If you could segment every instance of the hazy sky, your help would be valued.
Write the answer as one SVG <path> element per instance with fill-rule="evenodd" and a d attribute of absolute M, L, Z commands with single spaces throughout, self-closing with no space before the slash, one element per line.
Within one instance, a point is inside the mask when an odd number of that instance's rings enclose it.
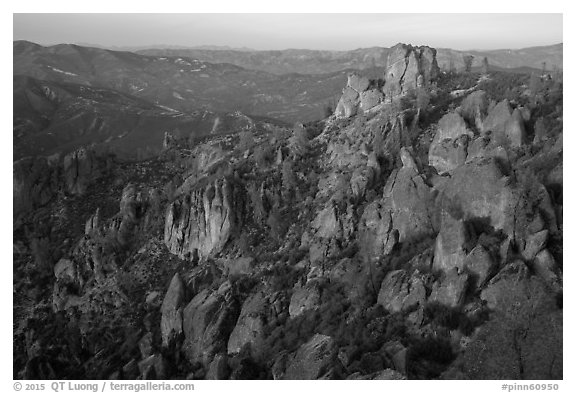
<path fill-rule="evenodd" d="M 24 39 L 44 45 L 60 43 L 87 43 L 108 46 L 147 46 L 160 44 L 190 46 L 203 45 L 222 45 L 260 49 L 279 49 L 294 48 L 344 50 L 375 46 L 391 46 L 399 42 L 457 49 L 481 49 L 518 48 L 559 43 L 563 41 L 562 30 L 562 14 L 14 14 L 14 40 Z"/>

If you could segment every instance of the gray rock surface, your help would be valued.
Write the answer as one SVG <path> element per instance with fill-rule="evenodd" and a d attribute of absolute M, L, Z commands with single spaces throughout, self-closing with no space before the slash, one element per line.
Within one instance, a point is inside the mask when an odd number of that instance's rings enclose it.
<path fill-rule="evenodd" d="M 378 296 L 378 304 L 382 305 L 385 309 L 391 313 L 406 311 L 418 306 L 423 305 L 426 299 L 426 290 L 423 282 L 417 275 L 411 275 L 407 272 L 403 270 L 396 270 L 387 274 L 382 283 Z"/>
<path fill-rule="evenodd" d="M 283 378 L 289 380 L 312 380 L 321 378 L 325 374 L 329 372 L 337 355 L 337 347 L 332 338 L 328 336 L 320 334 L 316 334 L 306 343 L 301 346 L 296 352 L 293 359 L 289 363 Z"/>
<path fill-rule="evenodd" d="M 185 290 L 184 285 L 178 273 L 173 276 L 161 307 L 161 325 L 162 345 L 168 347 L 172 341 L 182 333 L 182 304 L 184 300 L 184 294 Z"/>
<path fill-rule="evenodd" d="M 183 257 L 190 253 L 193 254 L 197 252 L 199 256 L 204 257 L 221 250 L 236 232 L 242 224 L 242 192 L 237 186 L 230 184 L 227 180 L 219 179 L 202 188 L 196 189 L 169 205 L 166 217 L 164 235 L 164 241 L 170 252 Z"/>

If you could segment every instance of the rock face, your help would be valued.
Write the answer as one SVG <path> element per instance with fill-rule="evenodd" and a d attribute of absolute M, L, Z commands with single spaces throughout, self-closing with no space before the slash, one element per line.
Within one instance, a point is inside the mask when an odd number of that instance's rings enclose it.
<path fill-rule="evenodd" d="M 90 183 L 102 175 L 106 170 L 106 160 L 101 158 L 90 148 L 80 148 L 64 157 L 63 166 L 63 173 L 66 190 L 73 195 L 83 195 L 86 191 Z"/>
<path fill-rule="evenodd" d="M 243 199 L 243 194 L 240 188 L 224 179 L 218 179 L 203 188 L 193 190 L 190 194 L 186 195 L 169 205 L 166 216 L 164 236 L 165 243 L 170 251 L 182 257 L 197 254 L 202 258 L 213 253 L 219 252 L 242 225 Z"/>
<path fill-rule="evenodd" d="M 439 74 L 439 68 L 436 59 L 436 50 L 427 46 L 415 47 L 404 44 L 398 44 L 391 48 L 387 61 L 387 70 L 385 76 L 385 81 L 384 92 L 386 96 L 395 96 L 406 92 L 411 89 L 415 89 L 420 84 L 425 85 L 434 80 Z"/>
<path fill-rule="evenodd" d="M 183 311 L 183 330 L 185 338 L 183 349 L 188 359 L 192 362 L 200 362 L 205 365 L 209 365 L 215 354 L 225 351 L 229 336 L 235 325 L 238 315 L 238 311 L 234 304 L 230 304 L 226 299 L 226 291 L 210 292 L 207 288 L 193 298 Z"/>
<path fill-rule="evenodd" d="M 387 274 L 382 283 L 378 298 L 378 304 L 382 305 L 385 309 L 391 313 L 405 311 L 410 309 L 416 306 L 424 304 L 426 297 L 426 290 L 423 281 L 416 275 L 411 275 L 403 270 L 396 270 Z"/>
<path fill-rule="evenodd" d="M 464 222 L 453 218 L 449 213 L 442 214 L 441 229 L 437 237 L 436 242 L 433 266 L 435 270 L 441 270 L 446 272 L 454 268 L 462 271 L 467 253 L 465 247 L 469 240 L 469 235 Z"/>
<path fill-rule="evenodd" d="M 370 203 L 365 209 L 359 224 L 359 240 L 362 248 L 370 258 L 375 258 L 385 255 L 391 252 L 395 244 L 421 237 L 430 235 L 434 233 L 432 213 L 430 209 L 433 207 L 433 196 L 430 189 L 416 169 L 413 161 L 405 158 L 406 166 L 392 172 L 384 188 L 382 199 Z"/>
<path fill-rule="evenodd" d="M 487 112 L 489 103 L 485 92 L 481 90 L 477 90 L 469 94 L 462 102 L 460 108 L 462 117 L 466 119 L 470 124 L 474 124 L 478 130 L 482 130 L 482 122 Z"/>
<path fill-rule="evenodd" d="M 445 306 L 453 308 L 461 306 L 463 304 L 468 286 L 468 282 L 469 276 L 465 273 L 459 274 L 455 268 L 446 273 L 442 280 L 434 283 L 433 289 L 429 299 L 428 300 Z"/>
<path fill-rule="evenodd" d="M 312 280 L 303 287 L 295 289 L 291 298 L 289 308 L 289 316 L 294 317 L 300 315 L 306 311 L 318 308 L 320 304 L 320 291 L 319 287 L 317 283 Z"/>
<path fill-rule="evenodd" d="M 179 275 L 176 273 L 172 279 L 169 287 L 161 307 L 161 323 L 162 345 L 168 347 L 175 337 L 179 336 L 182 332 L 182 303 L 184 299 L 184 286 Z"/>
<path fill-rule="evenodd" d="M 49 161 L 43 157 L 27 157 L 14 162 L 13 167 L 13 214 L 15 219 L 20 214 L 45 205 L 52 200 L 58 190 L 58 168 L 49 164 Z"/>
<path fill-rule="evenodd" d="M 429 164 L 434 167 L 440 174 L 448 172 L 465 163 L 467 155 L 468 140 L 474 135 L 467 127 L 463 118 L 458 113 L 448 113 L 438 122 L 438 129 L 429 149 Z"/>
<path fill-rule="evenodd" d="M 496 264 L 486 249 L 481 245 L 477 245 L 466 257 L 464 264 L 465 269 L 474 277 L 474 280 L 477 287 L 483 286 L 487 281 L 496 268 Z"/>
<path fill-rule="evenodd" d="M 345 118 L 353 116 L 357 114 L 359 110 L 364 111 L 369 110 L 378 105 L 382 102 L 384 97 L 381 91 L 376 88 L 370 88 L 370 82 L 367 77 L 363 77 L 355 73 L 353 73 L 348 75 L 348 82 L 339 101 L 335 110 L 336 116 Z"/>
<path fill-rule="evenodd" d="M 523 145 L 526 141 L 526 132 L 524 126 L 524 118 L 521 111 L 517 108 L 513 111 L 508 100 L 503 100 L 496 105 L 488 114 L 482 125 L 482 131 L 484 134 L 490 131 L 497 144 L 508 143 L 514 147 Z"/>
<path fill-rule="evenodd" d="M 317 334 L 299 348 L 287 368 L 283 378 L 287 380 L 312 380 L 320 378 L 329 371 L 337 355 L 337 348 L 333 339 L 327 335 Z"/>
<path fill-rule="evenodd" d="M 242 307 L 238 321 L 231 334 L 229 339 L 227 348 L 228 354 L 238 354 L 244 347 L 249 346 L 249 351 L 252 356 L 257 359 L 260 355 L 262 351 L 262 345 L 264 338 L 264 328 L 265 322 L 263 316 L 266 309 L 266 300 L 262 292 L 256 292 L 245 301 Z"/>
<path fill-rule="evenodd" d="M 478 218 L 485 220 L 487 224 L 497 230 L 501 230 L 512 238 L 524 239 L 527 235 L 529 223 L 532 219 L 533 212 L 529 209 L 524 195 L 518 189 L 513 187 L 508 177 L 504 176 L 499 166 L 494 158 L 485 158 L 467 163 L 455 169 L 450 179 L 437 187 L 438 191 L 442 196 L 441 205 L 444 210 L 449 209 L 459 214 L 463 220 Z"/>

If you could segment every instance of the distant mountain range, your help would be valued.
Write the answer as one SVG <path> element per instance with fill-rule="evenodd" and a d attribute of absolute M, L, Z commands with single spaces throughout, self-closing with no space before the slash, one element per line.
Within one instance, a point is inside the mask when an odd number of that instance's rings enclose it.
<path fill-rule="evenodd" d="M 321 119 L 327 106 L 333 106 L 340 96 L 349 72 L 358 70 L 372 79 L 384 75 L 388 48 L 372 48 L 343 52 L 299 50 L 268 51 L 159 48 L 143 50 L 137 53 L 65 44 L 46 47 L 25 41 L 15 41 L 13 45 L 14 103 L 14 158 L 38 154 L 48 155 L 57 152 L 66 152 L 91 143 L 104 144 L 122 156 L 155 153 L 161 148 L 164 132 L 178 130 L 185 135 L 202 135 L 238 131 L 247 125 L 262 122 L 278 122 L 285 124 Z M 552 46 L 529 48 L 515 51 L 463 52 L 439 48 L 437 57 L 441 67 L 446 68 L 451 64 L 458 68 L 463 67 L 462 55 L 469 54 L 475 56 L 474 66 L 478 67 L 486 55 L 493 70 L 526 73 L 540 70 L 545 62 L 547 70 L 562 66 L 562 44 Z"/>
<path fill-rule="evenodd" d="M 243 68 L 232 64 L 207 62 L 180 56 L 152 56 L 65 44 L 46 47 L 24 41 L 16 41 L 13 46 L 14 54 L 14 74 L 24 75 L 42 80 L 73 83 L 115 90 L 184 112 L 197 110 L 203 108 L 211 111 L 228 112 L 240 111 L 247 114 L 274 118 L 288 122 L 316 120 L 322 116 L 323 108 L 338 97 L 346 81 L 348 69 L 317 75 L 300 75 L 292 74 L 278 75 L 262 71 Z"/>
<path fill-rule="evenodd" d="M 347 69 L 363 69 L 377 67 L 386 67 L 386 60 L 390 49 L 383 47 L 374 47 L 347 51 L 332 51 L 293 49 L 270 51 L 210 49 L 200 48 L 154 48 L 138 50 L 139 54 L 158 56 L 183 56 L 214 63 L 229 63 L 245 68 L 279 74 L 293 73 L 314 74 L 335 72 Z M 479 66 L 484 57 L 488 58 L 489 64 L 504 69 L 528 67 L 540 70 L 544 62 L 549 71 L 555 67 L 563 69 L 563 43 L 554 45 L 534 47 L 513 50 L 509 49 L 482 51 L 462 51 L 444 48 L 438 49 L 437 57 L 440 68 L 448 69 L 452 63 L 458 70 L 464 67 L 463 57 L 467 55 L 474 56 L 474 65 Z"/>

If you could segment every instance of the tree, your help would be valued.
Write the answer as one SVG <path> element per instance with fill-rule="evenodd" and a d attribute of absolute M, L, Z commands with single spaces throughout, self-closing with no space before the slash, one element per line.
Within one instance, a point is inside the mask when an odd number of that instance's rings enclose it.
<path fill-rule="evenodd" d="M 487 57 L 484 57 L 482 63 L 482 73 L 484 74 L 488 74 L 489 72 L 489 65 Z"/>
<path fill-rule="evenodd" d="M 473 58 L 474 60 L 474 56 L 470 55 L 465 55 L 464 57 L 463 55 L 464 66 L 465 72 L 469 73 L 470 71 L 471 73 Z"/>

